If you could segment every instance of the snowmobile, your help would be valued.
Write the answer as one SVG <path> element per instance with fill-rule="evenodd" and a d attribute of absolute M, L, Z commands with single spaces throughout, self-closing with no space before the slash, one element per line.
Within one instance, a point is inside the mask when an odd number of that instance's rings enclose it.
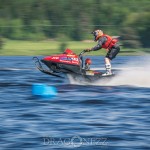
<path fill-rule="evenodd" d="M 86 58 L 86 59 L 84 62 L 83 54 L 87 52 L 86 50 L 83 50 L 79 55 L 75 54 L 72 50 L 68 49 L 66 49 L 63 54 L 58 54 L 44 57 L 43 59 L 39 60 L 38 57 L 33 57 L 33 59 L 37 68 L 38 69 L 42 72 L 49 75 L 61 78 L 65 78 L 63 74 L 69 75 L 75 80 L 81 81 L 92 82 L 96 81 L 100 79 L 106 79 L 110 78 L 114 76 L 114 74 L 106 76 L 103 76 L 103 73 L 99 71 L 92 70 L 91 71 L 90 66 L 92 62 L 90 58 Z M 48 67 L 43 67 L 43 65 L 44 64 Z"/>

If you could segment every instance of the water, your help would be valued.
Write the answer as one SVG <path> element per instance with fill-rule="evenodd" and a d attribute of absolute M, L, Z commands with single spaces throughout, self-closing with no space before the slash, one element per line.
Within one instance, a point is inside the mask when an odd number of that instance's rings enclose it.
<path fill-rule="evenodd" d="M 2 150 L 12 149 L 17 150 L 22 150 L 27 149 L 31 150 L 35 149 L 39 150 L 60 149 L 73 149 L 90 150 L 94 149 L 98 150 L 102 149 L 107 150 L 130 150 L 137 149 L 141 150 L 150 149 L 150 86 L 150 81 L 149 77 L 150 73 L 149 69 L 150 63 L 150 56 L 124 56 L 120 56 L 113 61 L 113 66 L 117 68 L 121 69 L 117 77 L 108 83 L 100 81 L 93 85 L 84 85 L 80 83 L 72 84 L 74 81 L 63 80 L 43 74 L 34 68 L 32 57 L 0 57 L 0 98 L 1 102 L 0 107 L 0 146 Z M 31 91 L 33 83 L 45 83 L 57 87 L 58 91 L 58 95 L 52 99 L 45 99 L 33 96 Z M 92 57 L 93 61 L 93 67 L 98 68 L 103 68 L 103 57 Z"/>

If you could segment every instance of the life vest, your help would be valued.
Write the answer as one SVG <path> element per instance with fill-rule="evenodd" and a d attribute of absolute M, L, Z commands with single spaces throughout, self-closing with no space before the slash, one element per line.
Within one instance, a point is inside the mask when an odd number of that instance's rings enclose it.
<path fill-rule="evenodd" d="M 104 34 L 100 37 L 106 37 L 107 39 L 107 40 L 102 46 L 102 48 L 106 49 L 110 49 L 119 41 L 117 39 L 113 39 L 111 36 Z"/>

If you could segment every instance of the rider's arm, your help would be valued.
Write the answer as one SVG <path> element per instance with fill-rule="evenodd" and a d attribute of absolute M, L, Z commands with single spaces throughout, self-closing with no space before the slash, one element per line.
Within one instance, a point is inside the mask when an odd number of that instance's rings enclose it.
<path fill-rule="evenodd" d="M 90 49 L 94 51 L 101 49 L 103 44 L 107 41 L 107 38 L 106 37 L 102 37 L 98 40 L 98 44 L 94 47 Z"/>

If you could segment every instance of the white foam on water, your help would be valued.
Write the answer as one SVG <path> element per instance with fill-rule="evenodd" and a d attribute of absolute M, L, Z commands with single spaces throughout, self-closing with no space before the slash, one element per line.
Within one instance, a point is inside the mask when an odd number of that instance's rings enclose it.
<path fill-rule="evenodd" d="M 129 71 L 122 70 L 117 76 L 107 83 L 104 84 L 107 85 L 116 86 L 119 85 L 128 85 L 133 86 L 146 87 L 150 87 L 150 72 L 149 72 L 143 68 L 137 68 L 139 69 L 127 70 Z M 100 81 L 99 84 L 101 84 Z"/>
<path fill-rule="evenodd" d="M 124 64 L 118 68 L 114 68 L 117 69 L 121 70 L 120 71 L 115 73 L 116 75 L 115 77 L 108 81 L 109 80 L 99 80 L 95 83 L 91 83 L 90 85 L 103 86 L 122 86 L 126 85 L 131 86 L 146 87 L 150 87 L 150 58 L 144 58 L 137 61 L 131 62 L 133 61 L 127 62 L 129 63 Z M 71 84 L 85 85 L 87 83 L 78 82 L 74 80 L 74 79 L 70 77 L 69 79 Z M 100 68 L 95 68 L 98 69 Z"/>
<path fill-rule="evenodd" d="M 128 64 L 124 64 L 130 69 L 126 70 L 121 70 L 121 72 L 114 78 L 108 83 L 105 83 L 113 86 L 118 85 L 128 85 L 133 86 L 146 87 L 150 87 L 150 60 L 142 60 L 141 62 L 141 60 L 137 62 L 129 62 Z"/>

